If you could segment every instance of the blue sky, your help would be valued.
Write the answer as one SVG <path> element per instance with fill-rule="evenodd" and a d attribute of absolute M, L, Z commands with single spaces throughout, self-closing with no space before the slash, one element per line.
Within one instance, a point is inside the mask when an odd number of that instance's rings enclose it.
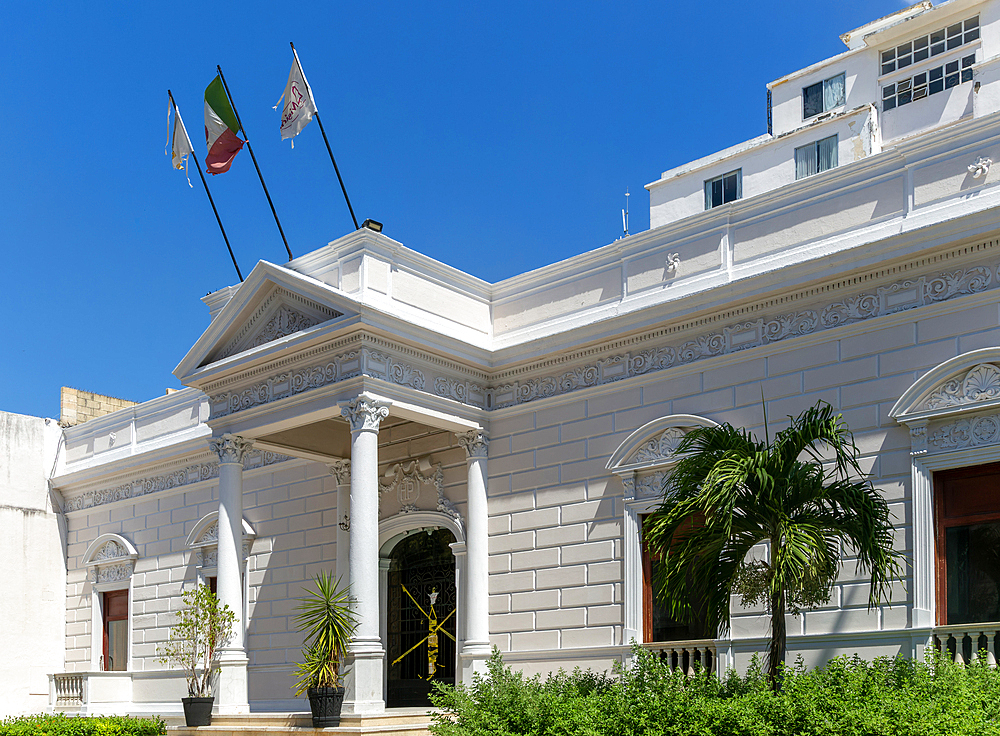
<path fill-rule="evenodd" d="M 0 378 L 0 410 L 58 418 L 60 385 L 143 401 L 180 386 L 171 372 L 209 322 L 201 296 L 238 281 L 195 171 L 191 189 L 165 156 L 167 89 L 172 88 L 203 163 L 202 94 L 221 64 L 296 257 L 347 233 L 354 228 L 315 122 L 298 137 L 294 151 L 279 141 L 277 103 L 292 63 L 288 41 L 295 42 L 359 221 L 371 216 L 395 241 L 492 282 L 607 244 L 619 236 L 625 189 L 631 190 L 631 232 L 648 229 L 647 185 L 667 169 L 765 132 L 765 83 L 844 50 L 839 34 L 903 7 L 893 0 L 750 3 L 604 2 L 398 2 L 246 3 L 215 11 L 207 3 L 62 3 L 7 0 L 0 11 L 0 91 L 7 107 L 0 134 L 0 240 L 7 264 L 3 277 Z M 281 264 L 287 257 L 247 152 L 242 152 L 230 171 L 209 182 L 244 275 L 261 259 Z"/>

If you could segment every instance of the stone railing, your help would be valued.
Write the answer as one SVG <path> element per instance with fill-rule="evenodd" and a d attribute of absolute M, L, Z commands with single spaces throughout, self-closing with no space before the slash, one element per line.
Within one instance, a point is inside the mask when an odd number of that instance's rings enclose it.
<path fill-rule="evenodd" d="M 710 639 L 694 640 L 646 643 L 642 645 L 645 649 L 658 654 L 661 659 L 666 660 L 672 670 L 679 670 L 690 676 L 699 670 L 704 670 L 710 673 L 715 673 L 717 669 L 717 652 L 715 642 Z"/>
<path fill-rule="evenodd" d="M 958 664 L 964 664 L 972 661 L 979 656 L 984 656 L 988 665 L 996 667 L 1000 650 L 1000 622 L 937 626 L 932 635 L 932 644 L 940 651 L 947 652 L 949 657 Z"/>
<path fill-rule="evenodd" d="M 52 676 L 53 684 L 52 703 L 55 708 L 79 708 L 85 703 L 85 691 L 86 675 L 82 673 L 57 673 Z"/>

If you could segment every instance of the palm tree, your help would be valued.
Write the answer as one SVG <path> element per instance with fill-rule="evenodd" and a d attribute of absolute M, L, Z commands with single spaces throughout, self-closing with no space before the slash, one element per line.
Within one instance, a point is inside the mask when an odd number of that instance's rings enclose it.
<path fill-rule="evenodd" d="M 786 645 L 785 614 L 828 602 L 846 548 L 856 553 L 858 569 L 870 573 L 869 610 L 889 599 L 892 582 L 899 577 L 901 555 L 893 549 L 893 529 L 887 504 L 860 469 L 856 444 L 842 418 L 824 401 L 791 419 L 790 426 L 777 434 L 772 443 L 728 424 L 694 429 L 685 436 L 677 450 L 682 457 L 664 484 L 663 503 L 647 521 L 644 533 L 649 552 L 661 560 L 654 575 L 655 592 L 674 618 L 686 623 L 707 616 L 711 627 L 725 633 L 728 627 L 730 594 L 740 594 L 744 606 L 766 605 L 771 617 L 771 636 L 768 657 L 768 677 L 773 688 L 779 688 L 779 664 L 784 660 Z M 768 545 L 766 560 L 755 557 L 752 551 L 760 543 Z"/>

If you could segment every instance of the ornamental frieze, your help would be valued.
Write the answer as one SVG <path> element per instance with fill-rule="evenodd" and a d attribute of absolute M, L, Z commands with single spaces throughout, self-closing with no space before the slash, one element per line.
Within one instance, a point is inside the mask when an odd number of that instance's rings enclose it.
<path fill-rule="evenodd" d="M 928 438 L 928 442 L 934 451 L 945 451 L 1000 444 L 1000 415 L 988 415 L 959 420 L 942 425 L 934 430 Z"/>
<path fill-rule="evenodd" d="M 157 492 L 217 478 L 219 473 L 219 462 L 211 462 L 192 465 L 169 473 L 145 478 L 137 479 L 113 488 L 89 491 L 66 501 L 63 508 L 64 512 L 76 511 L 119 501 L 136 498 Z M 278 453 L 250 449 L 243 454 L 244 471 L 283 462 L 294 458 Z"/>
<path fill-rule="evenodd" d="M 997 288 L 1000 283 L 997 266 L 977 265 L 932 275 L 905 279 L 849 296 L 817 308 L 796 310 L 774 316 L 740 321 L 674 344 L 646 347 L 609 356 L 559 372 L 516 380 L 500 380 L 490 386 L 449 375 L 431 375 L 389 353 L 365 348 L 352 350 L 307 367 L 278 373 L 241 390 L 214 394 L 210 398 L 212 418 L 217 418 L 361 375 L 377 378 L 485 410 L 505 408 L 773 343 Z M 1000 381 L 996 388 L 980 389 L 1000 392 Z"/>

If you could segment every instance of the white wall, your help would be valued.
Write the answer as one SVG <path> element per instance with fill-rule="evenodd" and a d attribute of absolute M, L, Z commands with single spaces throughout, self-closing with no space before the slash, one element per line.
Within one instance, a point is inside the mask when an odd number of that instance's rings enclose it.
<path fill-rule="evenodd" d="M 4 594 L 0 598 L 0 710 L 0 716 L 43 711 L 48 703 L 48 673 L 63 670 L 65 619 L 64 590 L 65 580 L 63 522 L 50 503 L 48 484 L 60 436 L 60 429 L 54 420 L 0 412 L 0 557 L 4 562 Z"/>

